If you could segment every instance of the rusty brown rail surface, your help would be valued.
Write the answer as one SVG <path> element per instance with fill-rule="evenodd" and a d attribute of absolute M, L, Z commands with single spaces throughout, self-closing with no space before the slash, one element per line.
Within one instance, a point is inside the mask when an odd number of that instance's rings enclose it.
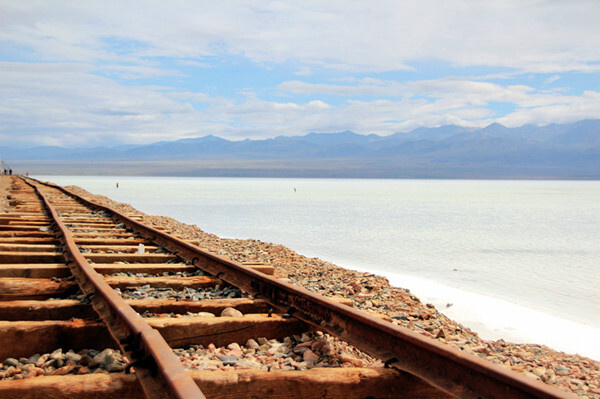
<path fill-rule="evenodd" d="M 45 185 L 76 199 L 77 203 L 99 212 L 110 213 L 111 217 L 149 242 L 162 247 L 189 264 L 203 270 L 267 303 L 281 314 L 289 315 L 306 323 L 314 329 L 327 332 L 348 342 L 382 360 L 390 367 L 402 371 L 397 378 L 404 376 L 403 383 L 420 384 L 419 380 L 410 380 L 409 374 L 425 381 L 432 388 L 421 392 L 421 397 L 443 397 L 452 396 L 468 398 L 566 398 L 572 396 L 535 380 L 505 369 L 472 355 L 466 354 L 429 338 L 424 337 L 409 330 L 332 301 L 322 296 L 283 282 L 233 261 L 207 252 L 198 247 L 142 223 L 129 216 L 79 197 L 67 189 L 54 185 Z M 282 384 L 293 384 L 293 379 L 303 379 L 291 373 L 282 377 Z M 122 341 L 131 340 L 132 333 L 112 334 Z M 94 305 L 101 314 L 103 306 L 101 301 Z M 157 352 L 171 352 L 164 348 Z M 65 237 L 70 234 L 65 226 Z M 322 369 L 323 376 L 329 372 Z M 150 348 L 154 343 L 146 343 Z M 97 302 L 94 296 L 92 303 Z"/>

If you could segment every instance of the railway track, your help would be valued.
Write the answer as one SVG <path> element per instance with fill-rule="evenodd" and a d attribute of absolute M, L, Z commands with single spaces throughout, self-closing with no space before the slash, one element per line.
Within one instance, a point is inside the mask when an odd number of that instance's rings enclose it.
<path fill-rule="evenodd" d="M 141 223 L 137 215 L 127 215 L 89 202 L 60 187 L 18 177 L 1 176 L 13 180 L 9 196 L 11 212 L 0 215 L 0 343 L 0 360 L 4 360 L 0 375 L 0 397 L 93 398 L 97 397 L 142 398 L 289 398 L 418 398 L 566 398 L 570 395 L 367 314 L 279 280 L 260 271 L 261 266 L 247 266 L 206 252 L 194 245 Z M 355 358 L 335 349 L 353 350 L 349 344 L 367 353 L 358 364 L 370 367 L 334 367 L 351 365 Z"/>

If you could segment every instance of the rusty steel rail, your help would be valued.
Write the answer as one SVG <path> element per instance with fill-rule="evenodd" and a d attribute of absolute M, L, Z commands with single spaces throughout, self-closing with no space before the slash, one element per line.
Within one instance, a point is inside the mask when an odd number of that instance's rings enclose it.
<path fill-rule="evenodd" d="M 334 302 L 320 295 L 278 280 L 253 270 L 227 258 L 212 254 L 184 241 L 132 219 L 114 209 L 89 201 L 62 187 L 48 183 L 44 183 L 61 190 L 79 201 L 97 210 L 106 211 L 141 235 L 157 243 L 196 266 L 247 292 L 264 298 L 277 308 L 284 309 L 295 317 L 306 322 L 319 329 L 328 332 L 385 361 L 386 365 L 410 373 L 451 394 L 461 398 L 487 398 L 508 399 L 529 398 L 560 399 L 574 398 L 570 394 L 477 357 L 418 334 L 408 329 L 379 319 L 357 310 Z"/>
<path fill-rule="evenodd" d="M 107 326 L 111 335 L 119 345 L 122 351 L 130 357 L 131 362 L 128 367 L 133 366 L 136 374 L 147 398 L 152 399 L 166 398 L 179 399 L 205 399 L 204 395 L 166 342 L 158 332 L 147 324 L 140 315 L 127 304 L 104 280 L 91 266 L 79 250 L 71 233 L 48 200 L 40 191 L 37 185 L 26 181 L 40 198 L 61 234 L 60 240 L 64 243 L 68 265 L 83 293 L 91 299 L 91 304 Z"/>

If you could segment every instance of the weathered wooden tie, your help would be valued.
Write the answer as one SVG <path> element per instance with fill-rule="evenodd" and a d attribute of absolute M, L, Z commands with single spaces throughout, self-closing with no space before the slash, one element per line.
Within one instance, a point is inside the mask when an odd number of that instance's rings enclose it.
<path fill-rule="evenodd" d="M 236 298 L 234 299 L 193 300 L 155 299 L 147 299 L 125 300 L 128 304 L 140 314 L 147 312 L 159 314 L 170 313 L 185 315 L 203 312 L 207 312 L 219 316 L 224 309 L 233 308 L 245 314 L 255 313 L 267 314 L 273 309 L 268 302 L 258 299 Z M 69 320 L 74 318 L 95 319 L 97 315 L 89 304 L 74 299 L 50 299 L 48 300 L 28 300 L 0 301 L 0 320 L 11 321 Z"/>
<path fill-rule="evenodd" d="M 349 368 L 323 368 L 301 371 L 232 370 L 228 371 L 190 371 L 192 377 L 208 398 L 215 399 L 297 398 L 308 399 L 358 399 L 371 398 L 390 399 L 394 398 L 431 399 L 439 399 L 452 397 L 409 374 L 400 373 L 389 369 Z M 45 399 L 68 399 L 75 398 L 98 399 L 112 398 L 131 399 L 141 399 L 145 397 L 135 376 L 123 374 L 93 374 L 91 375 L 55 376 L 7 382 L 0 381 L 0 396 L 27 399 L 38 398 L 39 393 L 43 391 Z"/>
<path fill-rule="evenodd" d="M 78 289 L 78 285 L 75 281 L 66 279 L 26 278 L 0 278 L 0 300 L 11 300 L 17 297 L 32 299 L 39 298 L 39 299 L 55 297 L 61 297 L 75 293 Z M 105 282 L 113 288 L 118 288 L 121 290 L 134 289 L 148 285 L 154 288 L 169 288 L 179 290 L 186 288 L 192 288 L 196 289 L 213 287 L 217 285 L 223 285 L 222 280 L 213 277 L 201 276 L 193 277 L 105 277 Z"/>

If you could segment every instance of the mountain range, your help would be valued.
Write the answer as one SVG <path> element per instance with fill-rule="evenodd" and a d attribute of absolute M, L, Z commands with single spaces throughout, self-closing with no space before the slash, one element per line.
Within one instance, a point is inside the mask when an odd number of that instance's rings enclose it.
<path fill-rule="evenodd" d="M 232 141 L 210 135 L 195 138 L 158 142 L 146 145 L 135 145 L 81 149 L 69 149 L 57 147 L 3 148 L 0 153 L 9 155 L 8 163 L 37 173 L 52 174 L 121 174 L 206 176 L 331 177 L 399 178 L 565 178 L 600 179 L 600 120 L 584 120 L 575 123 L 540 126 L 526 125 L 514 128 L 493 124 L 483 128 L 469 128 L 451 125 L 434 128 L 419 128 L 412 131 L 385 136 L 357 134 L 349 131 L 338 133 L 312 133 L 302 136 L 283 136 L 260 140 Z"/>

